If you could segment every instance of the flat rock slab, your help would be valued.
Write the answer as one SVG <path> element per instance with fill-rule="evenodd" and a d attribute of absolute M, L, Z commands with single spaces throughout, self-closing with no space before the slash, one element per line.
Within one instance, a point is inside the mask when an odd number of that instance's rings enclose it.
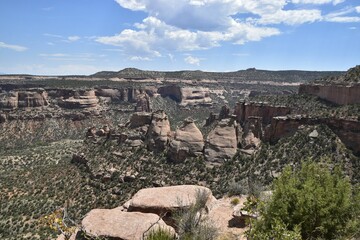
<path fill-rule="evenodd" d="M 143 239 L 144 233 L 147 234 L 155 230 L 160 228 L 168 231 L 174 234 L 176 233 L 173 228 L 165 224 L 165 223 L 158 215 L 150 213 L 130 212 L 125 212 L 118 209 L 93 209 L 85 217 L 82 222 L 82 231 L 87 235 L 93 238 L 107 238 L 123 240 L 137 240 Z"/>
<path fill-rule="evenodd" d="M 210 207 L 211 203 L 216 200 L 213 196 L 211 190 L 205 187 L 193 185 L 178 185 L 180 186 L 175 186 L 143 189 L 137 192 L 133 197 L 130 202 L 129 206 L 128 211 L 133 211 L 148 212 L 155 213 L 160 215 L 180 209 L 185 209 L 189 207 L 196 202 L 196 198 L 201 191 L 207 195 L 207 201 L 206 206 Z"/>

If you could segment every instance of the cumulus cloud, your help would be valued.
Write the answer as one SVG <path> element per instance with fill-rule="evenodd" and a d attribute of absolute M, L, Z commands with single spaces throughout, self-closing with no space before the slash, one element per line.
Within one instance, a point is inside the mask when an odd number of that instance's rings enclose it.
<path fill-rule="evenodd" d="M 22 52 L 27 50 L 27 48 L 23 46 L 17 45 L 7 44 L 3 42 L 0 42 L 0 48 L 3 48 L 13 50 L 18 52 Z"/>
<path fill-rule="evenodd" d="M 232 0 L 135 0 L 114 0 L 122 7 L 134 11 L 142 11 L 148 15 L 143 20 L 115 35 L 99 37 L 94 40 L 100 43 L 116 46 L 129 56 L 139 56 L 146 58 L 165 56 L 175 51 L 179 52 L 200 50 L 204 50 L 221 46 L 225 42 L 236 44 L 244 44 L 251 41 L 259 41 L 265 38 L 281 34 L 281 28 L 285 25 L 297 25 L 321 21 L 336 22 L 358 22 L 358 17 L 345 14 L 322 15 L 319 5 L 326 4 L 331 4 L 335 6 L 345 1 L 343 0 Z M 359 11 L 356 7 L 351 11 Z M 290 5 L 291 2 L 295 7 Z"/>
<path fill-rule="evenodd" d="M 360 13 L 360 6 L 356 6 L 358 7 L 355 7 L 356 12 L 359 13 Z"/>
<path fill-rule="evenodd" d="M 200 66 L 200 63 L 201 59 L 191 56 L 186 56 L 188 57 L 184 58 L 184 61 L 189 64 L 194 65 Z"/>

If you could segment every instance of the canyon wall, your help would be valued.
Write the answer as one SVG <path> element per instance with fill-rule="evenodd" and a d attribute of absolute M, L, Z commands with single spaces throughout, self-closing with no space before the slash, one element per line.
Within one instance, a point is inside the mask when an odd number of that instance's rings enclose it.
<path fill-rule="evenodd" d="M 178 102 L 181 106 L 196 105 L 210 105 L 212 104 L 212 100 L 210 97 L 210 92 L 208 88 L 198 87 L 181 87 L 177 85 L 166 85 L 168 86 L 159 87 L 158 92 L 162 97 L 169 97 L 174 100 Z"/>
<path fill-rule="evenodd" d="M 298 129 L 302 125 L 314 125 L 323 124 L 328 126 L 340 139 L 348 148 L 352 149 L 355 153 L 360 154 L 360 121 L 335 118 L 311 118 L 300 116 L 284 116 L 282 117 L 274 117 L 271 122 L 271 124 L 266 127 L 264 140 L 273 143 L 284 137 L 292 136 Z"/>
<path fill-rule="evenodd" d="M 330 85 L 310 84 L 304 84 L 299 87 L 299 94 L 307 94 L 316 96 L 339 105 L 356 104 L 360 103 L 360 84 L 350 85 L 344 86 L 346 85 Z"/>
<path fill-rule="evenodd" d="M 278 116 L 283 116 L 289 114 L 290 114 L 291 110 L 290 108 L 281 106 L 271 106 L 264 103 L 252 103 L 238 102 L 236 106 L 235 105 L 234 115 L 236 115 L 236 119 L 239 123 L 244 124 L 250 116 L 251 117 L 261 117 L 264 124 L 268 124 L 270 123 L 272 118 Z"/>

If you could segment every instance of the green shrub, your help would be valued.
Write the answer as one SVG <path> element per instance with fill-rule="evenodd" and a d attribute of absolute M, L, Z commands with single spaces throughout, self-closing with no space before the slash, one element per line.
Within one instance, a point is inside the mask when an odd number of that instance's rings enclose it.
<path fill-rule="evenodd" d="M 303 162 L 301 168 L 294 172 L 290 167 L 286 167 L 279 178 L 274 183 L 274 188 L 273 195 L 269 201 L 259 205 L 259 211 L 261 219 L 255 222 L 254 227 L 248 232 L 248 236 L 252 239 L 286 239 L 285 236 L 291 236 L 291 239 L 332 239 L 360 237 L 360 195 L 351 185 L 349 179 L 344 177 L 339 167 L 337 167 L 331 172 L 327 166 L 311 162 Z"/>
<path fill-rule="evenodd" d="M 231 200 L 231 204 L 235 206 L 239 204 L 240 201 L 239 198 L 234 198 Z"/>

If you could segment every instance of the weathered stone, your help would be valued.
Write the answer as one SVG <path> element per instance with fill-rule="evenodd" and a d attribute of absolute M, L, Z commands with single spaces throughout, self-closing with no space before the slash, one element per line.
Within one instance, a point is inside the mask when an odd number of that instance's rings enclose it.
<path fill-rule="evenodd" d="M 92 108 L 97 106 L 99 101 L 99 99 L 97 98 L 94 90 L 85 90 L 87 91 L 83 91 L 75 92 L 74 95 L 68 98 L 64 99 L 60 99 L 59 104 L 61 107 L 66 108 L 72 109 L 81 108 Z"/>
<path fill-rule="evenodd" d="M 180 128 L 176 130 L 174 138 L 170 143 L 169 148 L 169 156 L 173 161 L 180 162 L 185 160 L 189 156 L 194 156 L 201 155 L 204 147 L 204 141 L 203 136 L 201 132 L 194 123 L 192 119 L 186 119 L 183 124 Z"/>
<path fill-rule="evenodd" d="M 170 233 L 175 234 L 175 232 L 173 228 L 165 224 L 163 220 L 158 215 L 150 213 L 132 212 L 125 212 L 119 209 L 92 209 L 85 217 L 82 221 L 82 231 L 88 236 L 94 238 L 105 238 L 126 240 L 143 239 L 147 234 L 160 228 L 170 232 Z"/>
<path fill-rule="evenodd" d="M 299 94 L 304 94 L 313 95 L 339 105 L 356 104 L 360 103 L 360 84 L 352 85 L 335 85 L 313 84 L 301 84 L 299 90 Z"/>
<path fill-rule="evenodd" d="M 146 137 L 146 141 L 147 145 L 150 150 L 159 151 L 163 151 L 167 145 L 171 131 L 170 127 L 170 123 L 166 114 L 164 111 L 160 110 L 160 111 L 155 112 L 152 114 L 152 118 L 148 133 Z"/>
<path fill-rule="evenodd" d="M 202 104 L 205 105 L 210 105 L 212 104 L 212 100 L 210 97 L 210 93 L 208 88 L 198 87 L 181 87 L 177 85 L 169 85 L 167 86 L 161 87 L 158 89 L 158 93 L 163 97 L 169 97 L 174 100 L 178 102 L 181 106 L 196 105 Z"/>
<path fill-rule="evenodd" d="M 138 112 L 151 112 L 150 101 L 149 97 L 146 93 L 142 93 L 137 96 L 136 103 L 135 111 Z"/>
<path fill-rule="evenodd" d="M 222 119 L 218 124 L 215 129 L 210 132 L 207 138 L 205 146 L 205 156 L 208 161 L 213 162 L 217 162 L 221 163 L 228 159 L 232 158 L 236 154 L 237 148 L 237 125 L 235 120 L 229 119 Z"/>
<path fill-rule="evenodd" d="M 206 206 L 209 210 L 215 200 L 212 194 L 211 190 L 205 187 L 192 185 L 181 185 L 177 186 L 163 187 L 142 189 L 135 194 L 131 200 L 127 211 L 136 212 L 134 211 L 153 213 L 157 214 L 160 216 L 170 216 L 175 211 L 181 209 L 187 209 L 192 205 L 196 203 L 196 199 L 199 194 L 205 194 L 206 199 Z"/>
<path fill-rule="evenodd" d="M 152 114 L 151 113 L 143 112 L 137 112 L 132 115 L 129 123 L 129 127 L 132 128 L 137 128 L 146 125 L 150 125 L 151 123 L 152 118 Z"/>
<path fill-rule="evenodd" d="M 236 106 L 235 107 L 234 114 L 236 115 L 236 119 L 239 123 L 244 124 L 250 116 L 251 117 L 261 117 L 262 119 L 262 123 L 264 124 L 268 124 L 270 123 L 272 118 L 278 116 L 284 116 L 290 113 L 291 112 L 291 108 L 286 107 L 282 106 L 271 106 L 265 103 L 252 103 L 238 102 Z"/>

